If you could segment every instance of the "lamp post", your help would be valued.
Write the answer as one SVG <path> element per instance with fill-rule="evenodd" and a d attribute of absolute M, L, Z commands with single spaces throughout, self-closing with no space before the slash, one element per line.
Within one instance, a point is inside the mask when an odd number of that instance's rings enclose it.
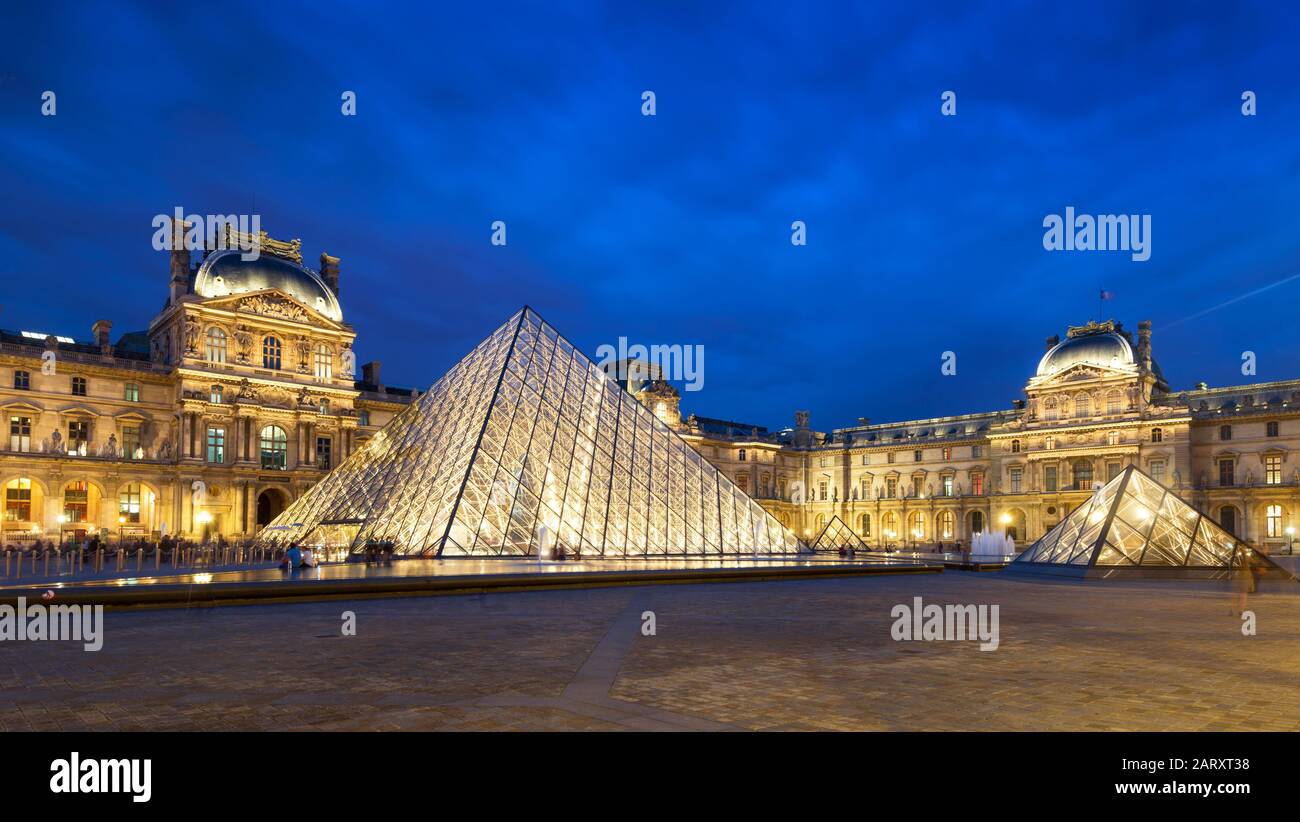
<path fill-rule="evenodd" d="M 1287 551 L 1288 555 L 1293 555 L 1293 551 L 1295 538 L 1295 526 L 1288 526 L 1285 530 L 1288 537 L 1288 547 Z"/>
<path fill-rule="evenodd" d="M 1007 512 L 1003 512 L 1000 516 L 999 520 L 1004 529 L 1004 536 L 1005 536 L 1013 520 L 1012 516 Z"/>

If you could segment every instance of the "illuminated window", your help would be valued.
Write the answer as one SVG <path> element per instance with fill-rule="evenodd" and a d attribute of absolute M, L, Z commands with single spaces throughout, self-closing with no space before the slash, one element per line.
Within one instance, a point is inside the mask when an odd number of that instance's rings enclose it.
<path fill-rule="evenodd" d="M 315 349 L 314 356 L 314 373 L 317 380 L 328 380 L 332 378 L 333 366 L 333 353 L 329 346 L 322 344 L 318 344 Z"/>
<path fill-rule="evenodd" d="M 1161 428 L 1153 428 L 1151 431 L 1151 442 L 1155 443 L 1159 443 L 1163 441 L 1163 432 Z"/>
<path fill-rule="evenodd" d="M 1045 438 L 1045 447 L 1047 450 L 1051 450 L 1055 449 L 1056 442 L 1054 437 L 1049 436 Z"/>
<path fill-rule="evenodd" d="M 1079 460 L 1072 464 L 1073 486 L 1074 490 L 1090 490 L 1093 479 L 1093 467 L 1090 461 L 1086 460 Z"/>
<path fill-rule="evenodd" d="M 1119 432 L 1115 431 L 1107 432 L 1107 441 L 1108 445 L 1119 445 L 1121 442 L 1121 436 Z"/>
<path fill-rule="evenodd" d="M 886 496 L 893 499 L 896 495 L 897 487 L 897 478 L 886 478 Z"/>
<path fill-rule="evenodd" d="M 823 479 L 819 481 L 819 499 L 823 501 L 827 500 L 829 495 L 828 481 Z"/>
<path fill-rule="evenodd" d="M 946 497 L 950 497 L 954 495 L 954 477 L 951 475 L 947 475 L 942 478 L 942 495 Z"/>
<path fill-rule="evenodd" d="M 859 530 L 861 535 L 865 537 L 871 537 L 871 518 L 869 514 L 862 514 L 859 519 Z"/>
<path fill-rule="evenodd" d="M 71 377 L 71 392 L 73 396 L 87 396 L 87 380 L 83 377 Z"/>
<path fill-rule="evenodd" d="M 1085 395 L 1079 395 L 1075 400 L 1075 418 L 1089 417 L 1091 413 L 1091 403 L 1089 398 Z"/>
<path fill-rule="evenodd" d="M 971 491 L 973 495 L 980 496 L 984 495 L 984 475 L 982 472 L 979 472 L 971 474 Z"/>
<path fill-rule="evenodd" d="M 1058 406 L 1055 398 L 1048 398 L 1044 403 L 1044 418 L 1047 420 L 1056 420 L 1058 417 Z"/>
<path fill-rule="evenodd" d="M 939 529 L 939 538 L 943 540 L 950 540 L 955 538 L 955 517 L 952 511 L 944 511 L 939 514 L 938 531 Z"/>
<path fill-rule="evenodd" d="M 1022 489 L 1022 484 L 1023 470 L 1018 467 L 1014 467 L 1009 470 L 1010 486 L 1010 493 L 1020 493 Z"/>
<path fill-rule="evenodd" d="M 63 514 L 68 523 L 79 523 L 86 522 L 88 518 L 89 502 L 89 487 L 85 481 L 74 481 L 66 486 L 64 490 L 64 497 Z"/>
<path fill-rule="evenodd" d="M 31 480 L 26 478 L 19 478 L 10 481 L 5 487 L 5 508 L 4 517 L 5 521 L 31 521 Z"/>
<path fill-rule="evenodd" d="M 225 432 L 224 428 L 214 427 L 207 428 L 207 462 L 213 464 L 224 464 L 225 460 L 224 450 L 225 440 Z"/>
<path fill-rule="evenodd" d="M 951 461 L 951 447 L 944 447 L 942 450 L 942 459 L 945 461 Z"/>
<path fill-rule="evenodd" d="M 916 540 L 924 539 L 925 533 L 925 519 L 924 514 L 920 511 L 914 511 L 909 516 L 909 521 L 908 532 L 910 537 Z"/>
<path fill-rule="evenodd" d="M 272 425 L 261 428 L 260 437 L 261 467 L 266 470 L 285 470 L 287 466 L 287 436 L 284 430 L 277 426 Z"/>
<path fill-rule="evenodd" d="M 227 335 L 221 328 L 213 327 L 208 330 L 206 337 L 206 359 L 212 363 L 225 363 L 227 359 Z"/>
<path fill-rule="evenodd" d="M 127 523 L 138 524 L 141 520 L 141 488 L 139 484 L 133 483 L 124 487 L 119 494 L 119 517 L 124 518 Z"/>
<path fill-rule="evenodd" d="M 129 402 L 139 402 L 140 389 L 138 384 L 134 383 L 126 383 L 124 387 L 124 399 Z"/>
<path fill-rule="evenodd" d="M 224 400 L 224 391 L 223 386 L 215 385 L 210 388 L 210 402 L 214 404 L 222 404 Z"/>
<path fill-rule="evenodd" d="M 1282 457 L 1279 455 L 1268 455 L 1264 457 L 1265 479 L 1265 484 L 1274 485 L 1281 484 L 1282 480 Z"/>
<path fill-rule="evenodd" d="M 279 340 L 271 335 L 263 339 L 263 368 L 271 370 L 278 370 L 281 368 L 282 356 L 282 346 Z"/>
<path fill-rule="evenodd" d="M 89 421 L 79 420 L 69 422 L 67 439 L 70 451 L 84 454 L 89 442 Z"/>
<path fill-rule="evenodd" d="M 142 457 L 140 428 L 137 426 L 123 426 L 122 431 L 122 454 L 125 459 L 136 459 Z"/>
<path fill-rule="evenodd" d="M 1021 442 L 1017 439 L 1013 439 L 1011 442 L 1011 453 L 1019 453 L 1021 449 Z"/>
<path fill-rule="evenodd" d="M 1267 506 L 1266 513 L 1266 533 L 1269 538 L 1278 538 L 1283 535 L 1282 522 L 1282 509 L 1280 505 L 1275 504 Z"/>
<path fill-rule="evenodd" d="M 331 467 L 332 461 L 332 439 L 328 437 L 316 437 L 315 453 L 316 467 L 322 469 L 327 470 Z"/>

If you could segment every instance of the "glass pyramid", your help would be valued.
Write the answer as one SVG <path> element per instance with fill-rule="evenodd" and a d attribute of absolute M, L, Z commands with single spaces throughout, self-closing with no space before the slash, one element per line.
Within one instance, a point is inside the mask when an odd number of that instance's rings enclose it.
<path fill-rule="evenodd" d="M 283 545 L 296 540 L 360 553 L 369 541 L 392 542 L 395 554 L 433 556 L 537 556 L 540 542 L 567 555 L 622 557 L 796 553 L 807 549 L 796 537 L 526 306 L 487 338 L 377 434 L 284 511 L 259 536 L 266 544 Z"/>
<path fill-rule="evenodd" d="M 1265 557 L 1254 552 L 1226 530 L 1133 465 L 1128 467 L 1024 552 L 1010 566 L 1056 566 L 1137 570 L 1179 568 L 1200 571 L 1228 571 L 1244 562 L 1281 569 Z"/>
<path fill-rule="evenodd" d="M 865 551 L 870 549 L 863 540 L 836 515 L 828 523 L 811 545 L 813 551 L 838 551 L 841 547 Z"/>

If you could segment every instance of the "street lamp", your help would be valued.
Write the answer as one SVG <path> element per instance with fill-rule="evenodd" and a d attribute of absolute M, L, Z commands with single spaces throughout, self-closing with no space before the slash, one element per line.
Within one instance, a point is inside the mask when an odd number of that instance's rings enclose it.
<path fill-rule="evenodd" d="M 1292 526 L 1288 526 L 1285 530 L 1288 537 L 1288 549 L 1287 551 L 1288 555 L 1293 555 L 1295 536 L 1295 528 Z"/>

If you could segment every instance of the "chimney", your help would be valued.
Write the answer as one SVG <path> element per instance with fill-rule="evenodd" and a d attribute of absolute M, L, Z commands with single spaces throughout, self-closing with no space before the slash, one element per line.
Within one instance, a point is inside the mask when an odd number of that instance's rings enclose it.
<path fill-rule="evenodd" d="M 320 273 L 324 281 L 337 298 L 339 291 L 339 266 L 340 258 L 332 256 L 326 253 L 322 252 L 320 256 Z"/>
<path fill-rule="evenodd" d="M 170 303 L 174 304 L 189 291 L 190 261 L 190 249 L 186 247 L 185 237 L 190 225 L 187 221 L 172 219 L 172 225 L 173 231 L 170 258 Z"/>
<path fill-rule="evenodd" d="M 112 322 L 108 320 L 97 320 L 92 327 L 92 333 L 96 342 L 100 346 L 102 354 L 112 354 L 112 346 L 110 340 L 110 334 L 112 326 Z"/>
<path fill-rule="evenodd" d="M 383 386 L 381 380 L 381 362 L 377 360 L 362 364 L 362 382 L 374 386 L 382 391 Z"/>
<path fill-rule="evenodd" d="M 1060 340 L 1058 335 L 1054 335 L 1045 339 L 1045 348 L 1050 351 L 1053 347 L 1059 344 Z"/>
<path fill-rule="evenodd" d="M 1138 356 L 1145 370 L 1150 371 L 1152 367 L 1151 330 L 1151 320 L 1144 320 L 1139 322 L 1139 337 Z"/>

